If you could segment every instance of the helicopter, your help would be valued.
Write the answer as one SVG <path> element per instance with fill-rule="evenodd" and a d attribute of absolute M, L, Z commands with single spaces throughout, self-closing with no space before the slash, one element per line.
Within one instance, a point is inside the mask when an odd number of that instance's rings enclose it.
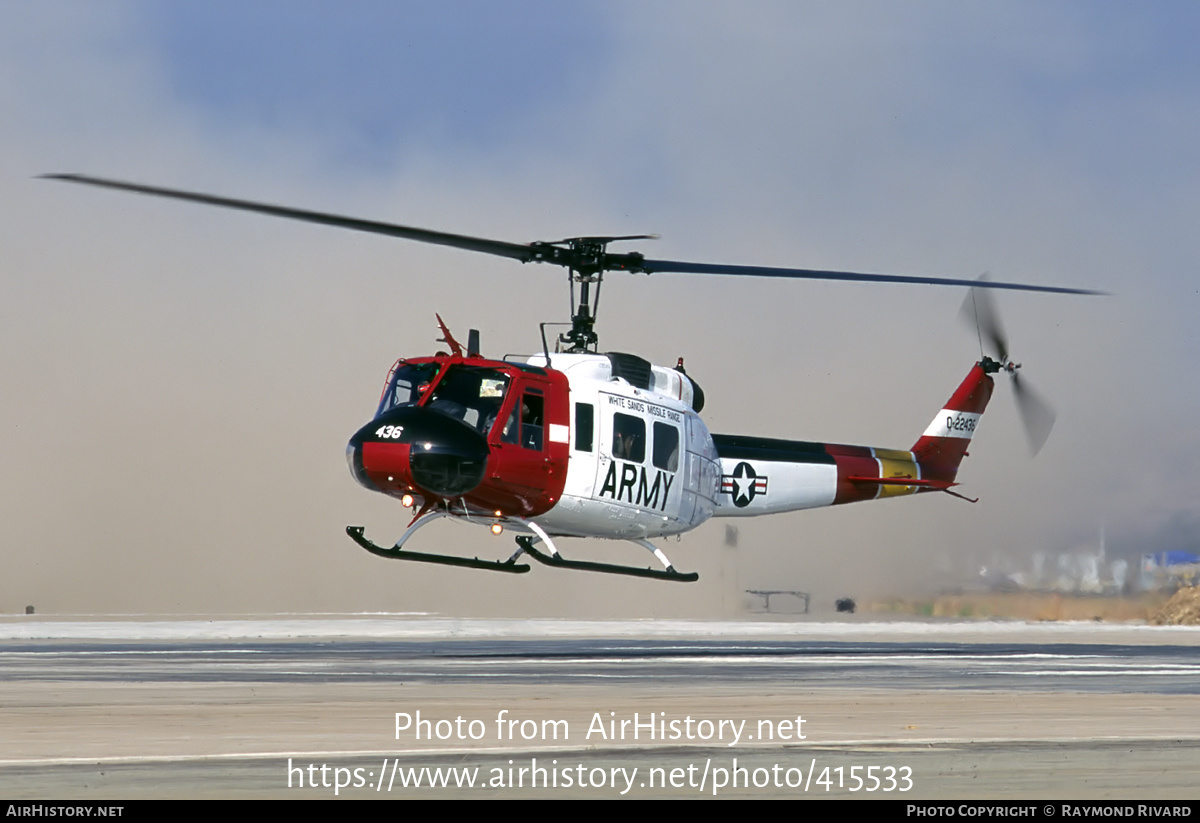
<path fill-rule="evenodd" d="M 958 469 L 995 388 L 993 376 L 1003 371 L 1014 378 L 1014 393 L 1035 453 L 1048 434 L 1054 412 L 1021 381 L 988 292 L 1006 290 L 1067 294 L 1102 294 L 1086 289 L 993 281 L 648 259 L 639 252 L 609 252 L 609 244 L 652 239 L 653 235 L 587 236 L 521 244 L 79 174 L 48 174 L 46 178 L 233 209 L 458 248 L 530 263 L 546 263 L 567 269 L 573 312 L 569 330 L 557 336 L 552 352 L 541 324 L 541 352 L 532 356 L 485 358 L 475 329 L 463 345 L 437 315 L 445 350 L 430 356 L 401 357 L 391 366 L 374 416 L 350 438 L 345 452 L 352 477 L 363 487 L 396 498 L 414 513 L 401 537 L 389 548 L 368 540 L 361 526 L 347 526 L 348 537 L 368 552 L 385 558 L 519 574 L 531 571 L 523 556 L 552 567 L 680 582 L 697 581 L 696 572 L 680 572 L 651 539 L 681 535 L 716 517 L 747 517 L 938 491 L 976 502 L 954 491 Z M 969 287 L 964 309 L 997 356 L 982 354 L 910 449 L 891 449 L 710 433 L 701 417 L 706 395 L 680 359 L 674 367 L 658 366 L 632 353 L 600 352 L 595 326 L 600 288 L 606 272 L 677 273 Z M 496 534 L 514 532 L 517 550 L 503 561 L 415 551 L 404 547 L 418 530 L 445 518 L 486 526 Z M 567 537 L 625 540 L 653 553 L 662 569 L 566 558 L 554 540 Z"/>

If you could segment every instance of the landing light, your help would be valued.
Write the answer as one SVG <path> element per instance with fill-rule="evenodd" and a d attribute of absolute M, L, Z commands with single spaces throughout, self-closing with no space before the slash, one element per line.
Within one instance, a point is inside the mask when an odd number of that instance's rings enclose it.
<path fill-rule="evenodd" d="M 502 524 L 498 523 L 494 523 L 491 527 L 491 532 L 495 535 L 499 535 L 503 532 L 503 528 Z"/>
<path fill-rule="evenodd" d="M 403 506 L 411 508 L 414 504 L 415 501 L 413 495 L 407 493 L 402 496 L 401 501 Z"/>

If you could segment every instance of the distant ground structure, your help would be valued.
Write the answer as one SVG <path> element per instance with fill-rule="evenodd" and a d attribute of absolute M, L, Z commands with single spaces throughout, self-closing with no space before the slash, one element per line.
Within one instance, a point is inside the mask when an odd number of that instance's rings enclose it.
<path fill-rule="evenodd" d="M 1038 553 L 1031 556 L 1028 568 L 1012 571 L 1013 561 L 998 557 L 979 569 L 974 585 L 993 591 L 1021 591 L 1080 595 L 1125 596 L 1135 592 L 1170 592 L 1200 583 L 1200 555 L 1184 551 L 1169 551 L 1141 555 L 1139 559 L 1107 558 L 1102 543 L 1097 551 L 1062 552 L 1055 554 Z"/>
<path fill-rule="evenodd" d="M 845 598 L 841 598 L 835 601 L 836 610 L 840 613 L 849 613 L 853 614 L 856 610 L 857 604 L 852 598 L 847 597 Z"/>
<path fill-rule="evenodd" d="M 763 598 L 763 611 L 771 612 L 771 596 L 791 596 L 796 598 L 802 603 L 803 607 L 802 613 L 807 614 L 809 610 L 810 594 L 807 592 L 792 590 L 746 590 L 748 594 L 758 596 Z"/>
<path fill-rule="evenodd" d="M 1143 590 L 1169 590 L 1177 588 L 1195 586 L 1200 578 L 1200 555 L 1190 552 L 1176 550 L 1143 555 L 1141 559 L 1141 571 L 1139 583 Z"/>

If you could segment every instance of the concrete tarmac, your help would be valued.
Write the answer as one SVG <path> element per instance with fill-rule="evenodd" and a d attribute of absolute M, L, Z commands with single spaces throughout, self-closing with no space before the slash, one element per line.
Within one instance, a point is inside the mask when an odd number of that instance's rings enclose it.
<path fill-rule="evenodd" d="M 660 797 L 815 797 L 912 799 L 1196 799 L 1200 742 L 1200 631 L 1135 627 L 1119 631 L 1074 624 L 1053 631 L 1042 625 L 917 624 L 577 623 L 566 621 L 451 621 L 375 618 L 330 620 L 164 621 L 7 621 L 0 628 L 0 797 L 34 799 L 388 797 Z"/>

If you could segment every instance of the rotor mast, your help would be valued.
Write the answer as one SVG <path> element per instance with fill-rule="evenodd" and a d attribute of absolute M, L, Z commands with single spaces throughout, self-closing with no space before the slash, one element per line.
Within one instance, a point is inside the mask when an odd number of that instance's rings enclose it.
<path fill-rule="evenodd" d="M 590 272 L 586 269 L 582 271 L 571 268 L 568 273 L 573 309 L 571 330 L 559 336 L 560 343 L 566 345 L 569 352 L 579 352 L 596 351 L 598 346 L 598 336 L 594 330 L 595 321 L 603 275 L 603 269 L 598 268 Z M 575 306 L 576 294 L 575 283 L 579 284 L 579 302 Z M 595 286 L 594 298 L 591 292 L 591 287 L 594 282 Z"/>
<path fill-rule="evenodd" d="M 568 238 L 557 242 L 531 244 L 536 262 L 550 262 L 567 267 L 572 307 L 572 328 L 559 336 L 559 343 L 567 352 L 580 353 L 597 351 L 598 337 L 594 329 L 604 271 L 611 270 L 642 271 L 643 256 L 638 253 L 611 255 L 607 252 L 607 245 L 613 241 L 655 239 L 656 235 L 629 235 L 625 236 L 600 236 Z M 576 283 L 579 289 L 576 303 Z"/>

